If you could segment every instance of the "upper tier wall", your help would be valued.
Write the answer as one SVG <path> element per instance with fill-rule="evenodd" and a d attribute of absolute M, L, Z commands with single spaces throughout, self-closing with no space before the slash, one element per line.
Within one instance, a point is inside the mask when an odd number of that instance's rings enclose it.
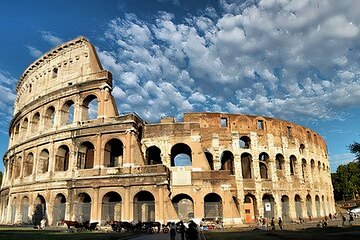
<path fill-rule="evenodd" d="M 281 137 L 285 137 L 289 139 L 298 139 L 299 143 L 305 143 L 303 142 L 311 143 L 323 150 L 323 154 L 327 157 L 327 148 L 326 143 L 322 137 L 317 133 L 308 128 L 284 120 L 259 116 L 255 116 L 238 114 L 214 113 L 184 113 L 184 123 L 196 122 L 200 124 L 200 128 L 205 130 L 203 132 L 211 132 L 211 133 L 219 131 L 221 132 L 225 131 L 234 132 L 238 132 L 245 135 L 250 132 L 256 132 L 258 136 L 266 134 L 271 134 L 275 137 L 274 142 L 275 145 L 281 145 Z M 275 143 L 279 141 L 279 144 Z"/>
<path fill-rule="evenodd" d="M 95 49 L 85 37 L 79 37 L 71 41 L 65 43 L 48 52 L 34 62 L 25 70 L 16 87 L 17 95 L 14 106 L 14 116 L 27 104 L 37 99 L 38 98 L 68 86 L 87 81 L 86 76 L 101 71 L 102 67 L 98 59 Z"/>

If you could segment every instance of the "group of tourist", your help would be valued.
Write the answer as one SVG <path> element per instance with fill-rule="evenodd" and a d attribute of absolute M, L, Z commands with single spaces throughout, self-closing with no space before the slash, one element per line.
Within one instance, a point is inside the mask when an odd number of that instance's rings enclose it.
<path fill-rule="evenodd" d="M 257 228 L 263 230 L 267 231 L 268 230 L 276 230 L 276 221 L 274 217 L 271 218 L 270 222 L 269 222 L 268 218 L 264 217 L 265 218 L 261 217 L 257 220 Z M 280 230 L 283 230 L 283 221 L 281 217 L 279 217 L 277 223 L 279 227 Z M 270 227 L 269 226 L 270 223 Z"/>
<path fill-rule="evenodd" d="M 194 221 L 190 221 L 188 224 L 188 225 L 187 229 L 182 221 L 180 221 L 179 226 L 179 232 L 181 235 L 181 240 L 185 240 L 185 236 L 186 238 L 186 240 L 197 240 L 199 239 L 198 234 L 199 236 L 199 231 L 198 226 Z M 175 238 L 177 231 L 177 227 L 174 221 L 170 225 L 170 240 L 175 240 Z"/>

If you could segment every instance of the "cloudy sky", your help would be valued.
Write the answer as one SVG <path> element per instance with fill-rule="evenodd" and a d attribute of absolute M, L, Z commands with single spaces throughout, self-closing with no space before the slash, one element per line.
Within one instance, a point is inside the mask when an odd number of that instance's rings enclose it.
<path fill-rule="evenodd" d="M 310 128 L 322 135 L 328 143 L 331 166 L 333 173 L 339 164 L 355 159 L 346 147 L 354 141 L 360 141 L 360 1 L 356 0 L 217 0 L 141 0 L 103 1 L 99 0 L 55 1 L 40 0 L 26 1 L 14 0 L 0 3 L 0 156 L 5 153 L 8 142 L 8 127 L 12 116 L 16 82 L 28 66 L 41 55 L 57 45 L 81 35 L 89 39 L 96 47 L 103 66 L 112 72 L 115 86 L 113 91 L 120 113 L 135 112 L 149 122 L 158 122 L 162 116 L 174 116 L 181 121 L 183 112 L 204 111 L 252 114 L 285 119 Z M 0 162 L 0 171 L 4 168 Z"/>

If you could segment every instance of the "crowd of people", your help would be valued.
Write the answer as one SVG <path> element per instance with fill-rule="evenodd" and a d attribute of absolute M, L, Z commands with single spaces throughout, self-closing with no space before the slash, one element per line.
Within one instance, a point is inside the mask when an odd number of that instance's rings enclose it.
<path fill-rule="evenodd" d="M 269 222 L 269 219 L 265 217 L 259 217 L 257 221 L 257 228 L 263 230 L 267 231 L 268 230 L 276 230 L 276 221 L 274 217 L 273 216 Z M 283 221 L 281 217 L 280 216 L 277 220 L 277 224 L 278 224 L 280 230 L 283 230 Z"/>
<path fill-rule="evenodd" d="M 199 226 L 193 221 L 189 221 L 186 228 L 185 224 L 181 221 L 180 220 L 179 227 L 179 232 L 181 235 L 181 240 L 185 240 L 185 236 L 186 238 L 186 240 L 198 240 L 199 238 Z M 177 232 L 177 227 L 175 223 L 176 222 L 171 222 L 170 226 L 170 240 L 175 240 L 175 239 Z"/>

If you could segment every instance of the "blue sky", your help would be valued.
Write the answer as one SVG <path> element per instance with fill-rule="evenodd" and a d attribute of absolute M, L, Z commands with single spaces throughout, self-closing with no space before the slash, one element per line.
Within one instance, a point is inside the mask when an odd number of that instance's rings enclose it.
<path fill-rule="evenodd" d="M 149 122 L 157 122 L 163 116 L 174 116 L 181 120 L 183 112 L 206 111 L 251 114 L 285 119 L 310 128 L 322 135 L 327 140 L 332 172 L 338 165 L 354 159 L 346 147 L 354 141 L 360 141 L 360 30 L 360 1 L 356 0 L 262 0 L 221 0 L 217 1 L 203 0 L 126 0 L 120 1 L 108 0 L 48 1 L 42 0 L 24 1 L 14 0 L 0 2 L 0 113 L 0 156 L 5 153 L 8 143 L 8 127 L 12 116 L 16 82 L 27 67 L 41 55 L 57 45 L 81 35 L 87 37 L 96 47 L 103 66 L 112 72 L 115 86 L 113 91 L 120 113 L 135 112 Z M 1 161 L 0 170 L 4 167 Z"/>

